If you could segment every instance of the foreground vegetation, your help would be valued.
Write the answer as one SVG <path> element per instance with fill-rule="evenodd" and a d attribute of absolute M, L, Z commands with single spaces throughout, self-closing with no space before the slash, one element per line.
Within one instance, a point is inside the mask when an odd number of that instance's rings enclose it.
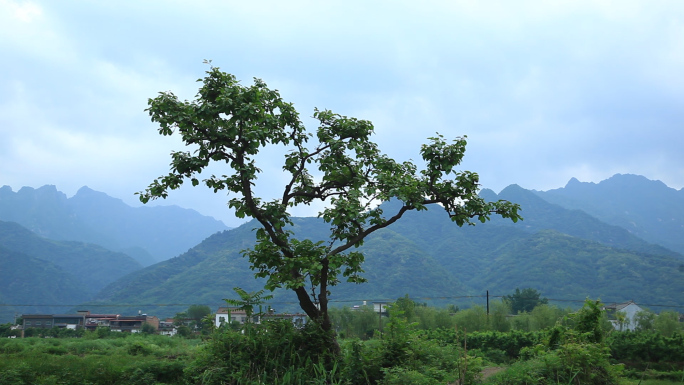
<path fill-rule="evenodd" d="M 171 338 L 159 335 L 134 335 L 122 333 L 87 333 L 81 338 L 48 338 L 32 337 L 21 339 L 11 339 L 7 338 L 0 340 L 0 384 L 7 385 L 40 384 L 158 384 L 183 384 L 184 368 L 192 360 L 201 340 L 191 339 Z"/>
<path fill-rule="evenodd" d="M 497 323 L 494 311 L 490 316 L 490 322 L 477 331 L 464 330 L 478 326 L 478 309 L 461 310 L 449 317 L 442 316 L 448 311 L 420 306 L 405 298 L 394 305 L 389 318 L 380 323 L 377 314 L 363 309 L 359 311 L 337 310 L 335 316 L 340 336 L 340 356 L 327 355 L 326 343 L 330 338 L 313 324 L 298 330 L 289 322 L 273 321 L 258 325 L 248 325 L 242 330 L 220 328 L 203 337 L 185 338 L 143 334 L 112 333 L 105 329 L 89 332 L 52 332 L 53 338 L 0 339 L 0 384 L 358 384 L 427 384 L 482 383 L 504 385 L 523 384 L 626 384 L 659 385 L 681 383 L 684 378 L 684 338 L 678 329 L 668 336 L 656 330 L 644 330 L 637 332 L 609 332 L 599 302 L 589 300 L 582 309 L 573 313 L 545 305 L 536 306 L 527 316 L 529 322 L 508 321 L 508 326 Z M 563 314 L 550 326 L 544 326 L 542 314 Z M 454 320 L 469 326 L 447 327 L 440 324 Z M 515 329 L 515 325 L 535 325 L 540 327 L 533 330 Z"/>

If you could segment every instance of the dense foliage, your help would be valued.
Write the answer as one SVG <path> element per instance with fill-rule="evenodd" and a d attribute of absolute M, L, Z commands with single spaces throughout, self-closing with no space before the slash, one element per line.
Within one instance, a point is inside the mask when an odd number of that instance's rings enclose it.
<path fill-rule="evenodd" d="M 549 303 L 547 298 L 542 298 L 540 293 L 536 289 L 530 288 L 526 288 L 520 291 L 520 288 L 516 288 L 514 293 L 504 296 L 503 299 L 511 308 L 512 314 L 517 314 L 521 312 L 530 312 L 539 305 L 545 304 Z"/>
<path fill-rule="evenodd" d="M 5 384 L 272 384 L 442 384 L 451 383 L 474 384 L 482 382 L 481 374 L 506 368 L 483 381 L 488 384 L 514 385 L 549 384 L 616 384 L 621 374 L 644 381 L 641 385 L 656 384 L 645 380 L 680 381 L 684 373 L 684 342 L 680 328 L 669 337 L 655 330 L 620 332 L 608 328 L 599 301 L 588 301 L 582 309 L 572 313 L 544 305 L 512 318 L 530 317 L 534 314 L 559 314 L 552 326 L 531 331 L 515 329 L 505 332 L 497 331 L 491 317 L 487 322 L 486 313 L 481 331 L 467 332 L 463 322 L 470 322 L 481 313 L 479 309 L 434 309 L 403 297 L 390 308 L 390 317 L 380 316 L 369 307 L 357 310 L 341 309 L 333 317 L 340 335 L 347 334 L 348 338 L 341 339 L 341 355 L 320 355 L 329 338 L 314 322 L 301 329 L 286 321 L 271 321 L 258 325 L 226 325 L 207 335 L 203 342 L 191 333 L 190 338 L 113 333 L 104 327 L 92 332 L 61 329 L 29 329 L 34 337 L 22 339 L 0 338 L 0 383 Z M 0 336 L 13 335 L 8 325 L 0 325 Z M 442 327 L 434 325 L 448 320 Z M 537 321 L 526 324 L 542 324 Z"/>

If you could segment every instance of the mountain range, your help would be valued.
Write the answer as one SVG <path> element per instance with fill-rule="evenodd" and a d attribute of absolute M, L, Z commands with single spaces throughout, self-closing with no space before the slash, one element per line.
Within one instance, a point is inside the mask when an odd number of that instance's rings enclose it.
<path fill-rule="evenodd" d="M 654 181 L 638 175 L 616 175 L 599 183 L 581 182 L 574 178 L 570 180 L 564 188 L 546 191 L 535 191 L 535 193 L 547 201 L 569 209 L 581 210 L 606 223 L 627 229 L 630 233 L 650 242 L 661 245 L 684 255 L 684 189 L 676 190 L 668 187 L 660 181 Z"/>
<path fill-rule="evenodd" d="M 365 276 L 370 282 L 360 285 L 342 284 L 332 290 L 331 299 L 339 304 L 376 299 L 394 299 L 404 294 L 423 299 L 445 298 L 440 302 L 468 304 L 474 300 L 463 297 L 483 295 L 488 290 L 495 297 L 509 294 L 517 287 L 532 287 L 562 304 L 580 304 L 586 296 L 610 302 L 634 300 L 643 304 L 684 305 L 684 256 L 661 245 L 645 241 L 623 227 L 608 224 L 581 210 L 565 208 L 545 200 L 536 192 L 513 185 L 496 194 L 490 190 L 482 190 L 482 196 L 489 200 L 504 199 L 521 204 L 524 221 L 515 224 L 507 220 L 495 219 L 485 224 L 460 228 L 450 221 L 439 207 L 423 212 L 410 212 L 390 227 L 374 233 L 360 249 L 366 254 Z M 146 304 L 198 302 L 218 305 L 236 285 L 252 291 L 261 288 L 263 283 L 254 279 L 247 262 L 238 252 L 253 245 L 255 223 L 248 223 L 236 229 L 216 234 L 183 255 L 136 272 L 109 286 L 94 299 L 96 304 L 138 303 Z M 292 231 L 299 237 L 324 240 L 327 232 L 327 225 L 319 218 L 296 218 Z M 296 300 L 290 292 L 276 291 L 273 303 L 282 308 L 296 310 Z M 385 212 L 390 212 L 398 202 L 386 202 Z M 152 307 L 148 312 L 163 312 L 171 309 Z"/>
<path fill-rule="evenodd" d="M 395 299 L 406 294 L 423 302 L 465 304 L 484 303 L 482 295 L 488 290 L 493 297 L 509 294 L 516 288 L 533 287 L 561 305 L 580 304 L 585 297 L 600 298 L 608 303 L 634 300 L 643 305 L 684 306 L 684 258 L 677 248 L 684 238 L 683 213 L 684 193 L 670 188 L 659 182 L 632 175 L 617 175 L 598 184 L 586 184 L 573 179 L 564 188 L 545 192 L 528 190 L 513 184 L 497 194 L 489 189 L 480 192 L 486 200 L 504 199 L 521 204 L 524 220 L 516 223 L 496 218 L 484 224 L 458 228 L 438 206 L 424 212 L 409 212 L 397 223 L 370 236 L 360 250 L 366 255 L 364 275 L 370 282 L 359 285 L 343 283 L 331 290 L 334 305 L 357 304 L 362 300 Z M 221 305 L 223 298 L 233 297 L 232 288 L 239 286 L 249 291 L 262 289 L 263 282 L 255 279 L 240 251 L 253 246 L 255 223 L 249 222 L 237 228 L 219 231 L 177 256 L 129 273 L 108 282 L 97 294 L 89 296 L 81 307 L 98 306 L 113 312 L 143 311 L 161 316 L 172 315 L 192 304 Z M 293 230 L 297 237 L 325 240 L 328 228 L 319 218 L 295 218 Z M 24 258 L 27 266 L 40 258 L 30 247 L 7 249 L 4 241 L 0 243 L 0 264 L 11 265 Z M 276 291 L 272 304 L 278 310 L 298 310 L 294 296 L 287 291 Z M 52 229 L 34 210 L 27 216 L 44 229 Z M 91 233 L 122 234 L 113 229 L 91 226 Z M 108 223 L 132 223 L 137 220 L 121 215 Z M 112 215 L 98 213 L 98 204 L 85 210 L 93 217 Z M 0 284 L 0 302 L 6 302 L 7 289 Z M 3 193 L 0 188 L 0 219 L 4 219 Z M 106 195 L 89 190 L 82 195 L 95 195 L 106 202 Z M 64 210 L 65 204 L 53 210 L 50 204 L 42 203 L 48 212 Z M 385 202 L 387 212 L 400 202 Z M 23 276 L 30 277 L 32 269 L 24 267 Z M 66 289 L 73 280 L 65 279 L 63 285 Z M 174 222 L 182 230 L 188 225 Z M 77 221 L 70 228 L 76 233 Z M 55 269 L 64 268 L 53 261 Z M 177 307 L 157 305 L 181 304 Z"/>
<path fill-rule="evenodd" d="M 186 251 L 213 233 L 228 229 L 223 223 L 210 217 L 201 215 L 195 211 L 174 206 L 154 206 L 132 207 L 120 200 L 84 186 L 70 198 L 50 184 L 36 189 L 25 187 L 14 193 L 9 186 L 0 187 L 0 220 L 15 222 L 44 237 L 57 240 L 78 241 L 97 244 L 112 250 L 126 253 L 145 266 L 176 256 Z"/>

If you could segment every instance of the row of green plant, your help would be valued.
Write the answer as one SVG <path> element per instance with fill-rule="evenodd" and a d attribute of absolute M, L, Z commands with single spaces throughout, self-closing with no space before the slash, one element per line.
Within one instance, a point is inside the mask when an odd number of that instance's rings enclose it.
<path fill-rule="evenodd" d="M 403 311 L 407 320 L 415 324 L 418 329 L 426 330 L 445 329 L 455 329 L 469 332 L 496 331 L 502 332 L 515 331 L 532 332 L 546 330 L 553 327 L 577 309 L 559 307 L 545 303 L 540 303 L 528 310 L 514 310 L 515 303 L 504 300 L 491 301 L 489 314 L 484 306 L 477 305 L 461 310 L 454 306 L 443 308 L 430 307 L 416 303 L 407 297 L 401 297 L 392 305 L 397 309 Z M 337 332 L 342 338 L 370 338 L 388 322 L 387 317 L 381 317 L 370 305 L 353 309 L 348 307 L 330 309 L 330 316 Z M 653 331 L 669 337 L 675 333 L 684 331 L 684 324 L 679 321 L 679 314 L 673 311 L 664 311 L 658 314 L 647 311 L 637 313 L 633 326 L 623 320 L 622 327 L 626 330 L 628 326 L 637 331 Z M 600 324 L 607 332 L 615 329 L 603 311 Z"/>
<path fill-rule="evenodd" d="M 510 306 L 503 301 L 493 301 L 490 307 L 489 315 L 484 307 L 478 305 L 462 310 L 453 307 L 449 308 L 439 308 L 403 303 L 399 302 L 395 308 L 405 312 L 408 321 L 416 324 L 416 328 L 424 330 L 447 329 L 456 329 L 469 332 L 490 331 L 506 332 L 511 330 L 524 331 L 538 331 L 547 329 L 554 326 L 558 320 L 571 313 L 571 309 L 562 309 L 552 305 L 543 304 L 536 307 L 531 312 L 523 312 L 511 317 Z M 386 317 L 381 317 L 370 305 L 353 309 L 347 307 L 330 310 L 330 315 L 337 332 L 344 338 L 370 338 L 389 321 Z M 611 327 L 605 320 L 605 326 Z"/>

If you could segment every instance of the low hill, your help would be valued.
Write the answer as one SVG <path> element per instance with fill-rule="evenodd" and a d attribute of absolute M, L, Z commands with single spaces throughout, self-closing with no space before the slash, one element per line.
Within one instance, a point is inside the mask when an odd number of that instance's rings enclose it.
<path fill-rule="evenodd" d="M 88 294 L 94 294 L 108 284 L 126 275 L 142 268 L 142 265 L 126 254 L 110 251 L 100 246 L 81 242 L 57 241 L 44 238 L 15 223 L 0 221 L 0 245 L 10 250 L 20 252 L 31 257 L 49 262 L 76 276 Z"/>
<path fill-rule="evenodd" d="M 74 305 L 87 300 L 92 293 L 83 289 L 82 284 L 75 276 L 62 268 L 50 262 L 29 256 L 20 252 L 8 249 L 0 245 L 0 301 L 3 305 L 0 309 L 0 323 L 12 322 L 16 314 L 31 313 L 63 313 L 67 309 L 62 306 L 48 306 L 57 304 L 68 305 Z"/>

